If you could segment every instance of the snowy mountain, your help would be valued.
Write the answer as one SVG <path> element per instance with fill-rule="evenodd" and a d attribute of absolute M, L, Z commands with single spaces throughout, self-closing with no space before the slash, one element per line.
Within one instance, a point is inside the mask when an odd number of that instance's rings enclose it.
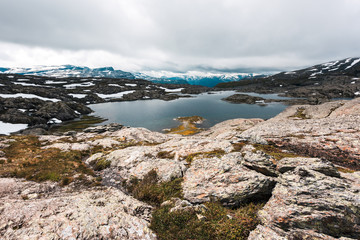
<path fill-rule="evenodd" d="M 263 92 L 261 93 L 276 92 L 286 93 L 292 97 L 309 97 L 310 95 L 319 98 L 317 99 L 324 98 L 351 97 L 359 96 L 360 92 L 360 58 L 347 58 L 341 60 L 333 61 L 320 64 L 298 70 L 283 72 L 274 75 L 235 82 L 230 82 L 218 84 L 217 87 L 222 88 L 237 88 L 249 92 Z"/>
<path fill-rule="evenodd" d="M 213 87 L 219 83 L 235 81 L 241 80 L 245 78 L 251 78 L 257 74 L 241 73 L 211 73 L 207 72 L 191 71 L 184 73 L 178 73 L 166 71 L 147 71 L 140 73 L 133 73 L 138 78 L 153 81 L 163 81 L 171 83 L 182 83 L 178 81 L 183 81 L 188 83 L 192 85 L 200 85 L 204 86 Z"/>
<path fill-rule="evenodd" d="M 22 75 L 30 75 L 45 76 L 62 78 L 75 77 L 98 77 L 115 78 L 119 78 L 134 79 L 135 78 L 133 74 L 119 70 L 114 70 L 112 67 L 94 68 L 83 67 L 70 65 L 63 65 L 61 66 L 43 66 L 31 68 L 0 68 L 0 73 L 14 73 Z"/>
<path fill-rule="evenodd" d="M 212 87 L 219 83 L 241 80 L 245 78 L 250 78 L 254 76 L 253 74 L 243 73 L 214 73 L 191 71 L 184 73 L 178 73 L 166 71 L 149 71 L 133 73 L 116 70 L 112 67 L 94 68 L 84 67 L 69 65 L 63 65 L 61 66 L 44 66 L 29 68 L 0 68 L 0 73 L 5 73 L 9 74 L 13 73 L 23 75 L 31 75 L 55 77 L 59 78 L 78 77 L 99 77 L 110 78 L 141 79 L 148 80 L 156 83 L 169 84 L 183 84 L 200 85 Z"/>
<path fill-rule="evenodd" d="M 312 66 L 304 69 L 286 72 L 282 72 L 278 74 L 271 76 L 271 78 L 284 78 L 288 79 L 297 78 L 318 79 L 328 75 L 344 75 L 355 76 L 360 73 L 360 58 L 348 58 L 346 59 L 328 62 Z"/>

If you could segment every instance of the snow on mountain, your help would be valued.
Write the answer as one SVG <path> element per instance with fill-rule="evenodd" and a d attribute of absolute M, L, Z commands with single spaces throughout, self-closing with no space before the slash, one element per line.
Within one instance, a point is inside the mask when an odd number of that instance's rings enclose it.
<path fill-rule="evenodd" d="M 356 73 L 360 72 L 360 58 L 346 58 L 346 59 L 328 62 L 312 66 L 304 69 L 288 72 L 284 72 L 277 74 L 272 77 L 298 78 L 299 77 L 311 79 L 316 79 L 323 76 L 328 75 L 340 75 L 344 74 L 349 75 L 356 75 Z"/>
<path fill-rule="evenodd" d="M 258 74 L 240 73 L 217 73 L 194 71 L 189 71 L 185 73 L 179 73 L 167 71 L 146 71 L 141 73 L 134 73 L 135 77 L 147 80 L 154 81 L 167 81 L 173 83 L 176 81 L 185 81 L 192 85 L 201 85 L 205 86 L 212 87 L 219 83 L 224 82 L 237 81 L 257 75 Z"/>
<path fill-rule="evenodd" d="M 94 68 L 83 67 L 70 65 L 64 65 L 60 66 L 42 66 L 30 68 L 0 68 L 0 72 L 5 73 L 12 73 L 24 75 L 30 75 L 45 76 L 62 78 L 73 77 L 97 77 L 116 78 L 120 78 L 133 79 L 135 78 L 133 74 L 119 70 L 114 70 L 112 67 Z"/>

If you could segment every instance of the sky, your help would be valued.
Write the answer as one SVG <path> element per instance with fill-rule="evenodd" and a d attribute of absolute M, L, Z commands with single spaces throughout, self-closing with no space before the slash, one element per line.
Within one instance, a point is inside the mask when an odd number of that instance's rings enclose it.
<path fill-rule="evenodd" d="M 360 57 L 360 0 L 138 0 L 0 0 L 0 67 L 29 67 L 39 65 L 57 65 L 68 64 L 93 67 L 112 66 L 116 69 L 133 72 L 150 71 L 165 71 L 182 72 L 193 71 L 216 72 L 267 72 L 297 69 L 319 63 L 351 57 Z"/>

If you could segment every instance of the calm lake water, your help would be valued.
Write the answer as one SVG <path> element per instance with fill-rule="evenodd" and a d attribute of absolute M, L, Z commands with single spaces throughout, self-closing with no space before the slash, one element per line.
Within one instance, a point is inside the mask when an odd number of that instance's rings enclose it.
<path fill-rule="evenodd" d="M 200 127 L 207 128 L 225 120 L 237 118 L 258 118 L 267 119 L 272 117 L 283 111 L 287 106 L 280 103 L 271 103 L 266 106 L 260 106 L 256 104 L 234 104 L 226 102 L 220 99 L 230 96 L 236 92 L 233 91 L 225 91 L 223 92 L 207 93 L 195 95 L 191 98 L 183 98 L 171 101 L 155 100 L 142 100 L 127 102 L 119 102 L 96 104 L 88 106 L 95 111 L 92 115 L 108 119 L 100 125 L 114 122 L 133 127 L 143 127 L 155 131 L 160 131 L 166 128 L 171 128 L 180 124 L 174 118 L 182 116 L 192 116 L 197 115 L 206 119 L 203 124 L 199 125 Z M 280 97 L 275 94 L 264 94 L 246 93 L 255 96 L 260 96 L 264 98 L 281 99 L 285 99 L 284 97 Z"/>

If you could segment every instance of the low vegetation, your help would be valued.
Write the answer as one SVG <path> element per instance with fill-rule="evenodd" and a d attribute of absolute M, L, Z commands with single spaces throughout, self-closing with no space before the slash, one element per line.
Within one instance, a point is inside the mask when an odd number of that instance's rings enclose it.
<path fill-rule="evenodd" d="M 84 164 L 82 160 L 88 156 L 88 152 L 76 151 L 62 151 L 56 148 L 41 149 L 41 143 L 37 137 L 33 136 L 15 136 L 10 138 L 14 140 L 8 147 L 3 149 L 4 152 L 7 159 L 7 162 L 0 165 L 0 176 L 26 178 L 24 179 L 40 182 L 49 180 L 52 181 L 59 182 L 65 186 L 74 180 L 84 181 L 88 179 L 86 176 L 95 177 L 94 171 Z"/>
<path fill-rule="evenodd" d="M 246 239 L 251 231 L 255 228 L 259 221 L 257 217 L 257 212 L 263 207 L 264 203 L 252 203 L 241 206 L 235 209 L 224 208 L 220 203 L 214 202 L 210 202 L 205 204 L 207 210 L 203 213 L 203 218 L 198 218 L 197 214 L 193 212 L 181 211 L 170 212 L 171 206 L 161 206 L 161 203 L 172 198 L 183 198 L 181 184 L 184 179 L 180 178 L 174 179 L 168 182 L 160 182 L 156 171 L 152 170 L 141 179 L 133 178 L 125 185 L 129 193 L 139 200 L 149 203 L 155 207 L 152 217 L 150 227 L 157 235 L 158 239 L 169 240 L 207 239 Z"/>
<path fill-rule="evenodd" d="M 225 153 L 225 151 L 221 149 L 214 149 L 214 150 L 207 152 L 200 152 L 189 154 L 189 155 L 185 157 L 185 161 L 189 164 L 191 164 L 195 157 L 202 156 L 204 158 L 216 157 L 220 157 L 224 155 Z"/>
<path fill-rule="evenodd" d="M 300 155 L 290 152 L 287 151 L 285 152 L 279 148 L 272 144 L 262 145 L 264 144 L 254 144 L 252 145 L 256 148 L 255 149 L 254 151 L 259 150 L 264 152 L 269 155 L 273 156 L 276 160 L 279 160 L 286 157 L 300 157 Z"/>
<path fill-rule="evenodd" d="M 203 130 L 201 129 L 200 129 L 195 125 L 202 123 L 204 119 L 202 117 L 198 116 L 193 116 L 189 117 L 180 117 L 176 119 L 178 121 L 182 123 L 177 127 L 171 129 L 167 131 L 167 133 L 178 134 L 185 136 L 193 135 Z"/>
<path fill-rule="evenodd" d="M 236 209 L 229 209 L 224 207 L 218 203 L 210 203 L 205 204 L 208 210 L 203 213 L 203 219 L 199 219 L 196 214 L 189 212 L 170 212 L 170 207 L 168 206 L 159 208 L 153 212 L 150 228 L 155 231 L 159 239 L 168 240 L 207 239 L 212 239 L 216 240 L 225 239 L 235 239 L 239 240 L 246 239 L 251 231 L 260 223 L 257 217 L 257 212 L 263 207 L 264 203 L 251 203 L 240 207 Z"/>
<path fill-rule="evenodd" d="M 298 108 L 295 114 L 289 117 L 290 118 L 306 119 L 310 119 L 309 118 L 304 112 L 306 110 L 303 108 Z"/>
<path fill-rule="evenodd" d="M 246 141 L 241 141 L 243 142 L 232 143 L 233 148 L 232 152 L 241 152 L 242 148 L 249 143 Z"/>
<path fill-rule="evenodd" d="M 159 152 L 158 152 L 156 156 L 159 158 L 168 159 L 173 159 L 175 155 L 175 154 L 170 151 L 161 151 Z"/>
<path fill-rule="evenodd" d="M 182 178 L 177 178 L 172 180 L 168 182 L 160 182 L 156 171 L 152 170 L 144 176 L 142 180 L 135 177 L 130 180 L 129 183 L 125 183 L 125 187 L 126 187 L 129 193 L 139 200 L 150 204 L 154 206 L 160 206 L 161 203 L 174 197 L 182 198 L 182 191 L 181 184 L 183 180 Z"/>

